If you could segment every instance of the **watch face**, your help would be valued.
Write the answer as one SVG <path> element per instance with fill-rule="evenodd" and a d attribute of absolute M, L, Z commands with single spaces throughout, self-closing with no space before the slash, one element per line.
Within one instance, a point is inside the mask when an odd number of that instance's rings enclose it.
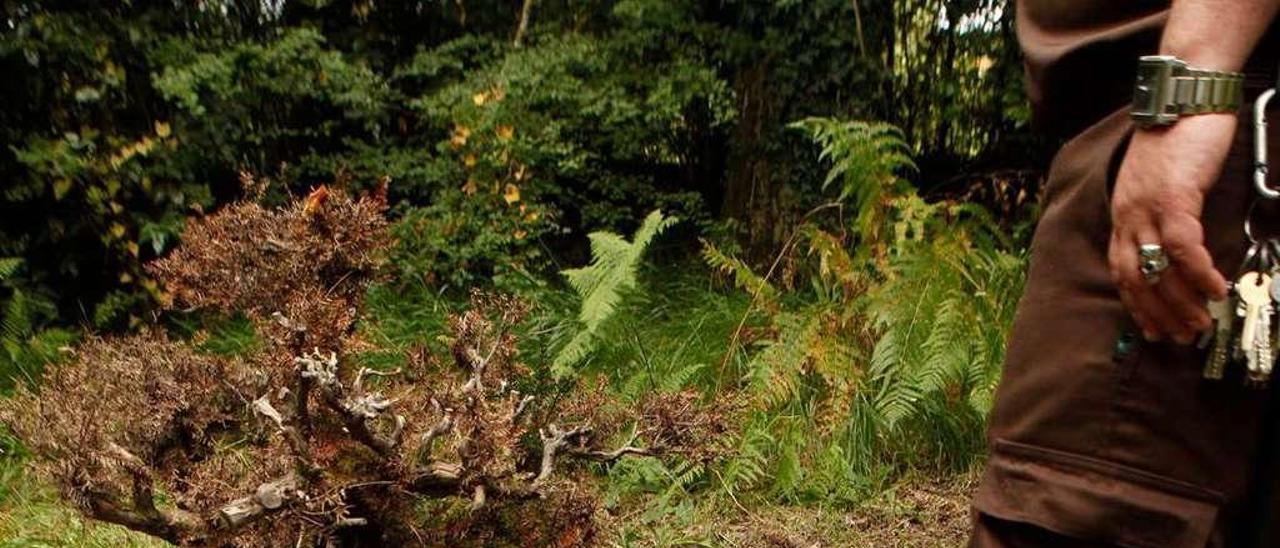
<path fill-rule="evenodd" d="M 1154 74 L 1146 71 L 1140 71 L 1135 84 L 1132 107 L 1136 111 L 1148 112 L 1153 110 L 1154 90 L 1155 82 L 1152 81 Z"/>
<path fill-rule="evenodd" d="M 1131 108 L 1131 116 L 1136 120 L 1147 123 L 1168 123 L 1169 113 L 1165 113 L 1167 88 L 1172 71 L 1172 65 L 1154 58 L 1144 58 L 1138 65 Z"/>

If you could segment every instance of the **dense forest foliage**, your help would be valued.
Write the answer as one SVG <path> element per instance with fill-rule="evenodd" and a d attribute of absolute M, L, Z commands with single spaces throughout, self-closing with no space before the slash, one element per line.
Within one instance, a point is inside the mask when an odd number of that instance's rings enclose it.
<path fill-rule="evenodd" d="M 262 532 L 313 544 L 387 542 L 513 543 L 584 542 L 624 545 L 769 544 L 760 508 L 859 508 L 920 473 L 963 476 L 983 450 L 982 431 L 1021 280 L 1038 176 L 1049 146 L 1031 135 L 1009 5 L 1003 0 L 865 2 L 858 0 L 418 0 L 110 1 L 0 0 L 0 178 L 0 380 L 15 399 L 6 404 L 5 481 L 0 489 L 0 538 L 70 545 L 123 543 L 119 531 L 81 527 L 69 508 L 174 542 L 200 539 L 103 516 L 90 473 L 65 475 L 70 441 L 34 427 L 25 409 L 47 397 L 76 403 L 71 378 L 102 379 L 104 392 L 145 390 L 149 370 L 165 386 L 193 382 L 174 361 L 274 372 L 320 347 L 340 355 L 342 383 L 357 371 L 388 393 L 449 377 L 452 350 L 470 337 L 502 339 L 524 394 L 565 404 L 594 397 L 594 408 L 644 410 L 591 438 L 576 433 L 574 450 L 586 456 L 612 445 L 635 451 L 575 468 L 571 504 L 541 511 L 533 496 L 497 497 L 498 471 L 459 479 L 455 491 L 489 484 L 492 503 L 408 494 L 393 533 L 366 502 L 353 502 L 323 527 L 282 519 Z M 241 251 L 204 264 L 204 288 L 261 296 L 210 305 L 164 267 L 213 246 L 200 228 L 250 209 L 277 216 L 347 203 L 349 195 L 385 201 L 385 210 L 359 223 L 385 227 L 386 243 L 354 279 L 297 266 L 292 275 L 327 280 L 351 301 L 346 316 L 317 316 L 311 329 L 346 327 L 306 345 L 285 344 L 272 332 L 310 310 L 287 297 L 298 285 L 265 286 L 282 266 Z M 192 463 L 255 462 L 282 439 L 251 420 L 257 408 L 184 454 Z M 73 454 L 137 490 L 139 470 L 174 474 L 169 451 L 124 438 Z M 694 445 L 649 435 L 654 399 L 684 404 L 690 416 L 714 416 L 721 430 Z M 248 220 L 219 239 L 287 254 L 334 230 L 317 221 L 275 234 Z M 537 453 L 554 444 L 554 425 L 502 441 L 505 474 L 538 473 Z M 344 472 L 317 480 L 309 457 L 296 466 L 313 486 L 375 481 L 412 486 L 408 477 L 331 461 Z M 196 512 L 196 490 L 156 480 L 161 514 Z M 508 318 L 511 337 L 458 330 L 478 313 Z M 100 436 L 131 436 L 129 412 L 103 413 Z M 26 479 L 27 465 L 52 473 Z"/>

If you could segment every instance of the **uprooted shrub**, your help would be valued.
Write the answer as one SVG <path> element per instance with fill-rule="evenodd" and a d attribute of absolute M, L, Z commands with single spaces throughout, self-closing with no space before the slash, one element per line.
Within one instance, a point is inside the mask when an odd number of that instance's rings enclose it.
<path fill-rule="evenodd" d="M 257 546 L 308 545 L 345 546 L 480 543 L 469 531 L 489 513 L 516 511 L 518 543 L 590 543 L 598 500 L 581 469 L 569 461 L 603 461 L 689 449 L 709 437 L 716 420 L 689 412 L 691 395 L 657 396 L 628 413 L 608 405 L 599 386 L 588 383 L 553 398 L 524 394 L 517 388 L 536 385 L 517 355 L 512 327 L 522 319 L 526 307 L 510 297 L 474 294 L 468 311 L 452 318 L 449 356 L 412 355 L 398 371 L 357 367 L 356 354 L 370 346 L 354 330 L 366 286 L 377 279 L 388 239 L 380 195 L 356 199 L 322 188 L 300 202 L 276 211 L 245 202 L 189 223 L 181 247 L 149 268 L 169 291 L 171 311 L 207 310 L 247 315 L 267 343 L 242 358 L 203 354 L 155 326 L 127 336 L 89 339 L 65 365 L 51 367 L 39 388 L 24 388 L 3 406 L 3 419 L 37 457 L 36 463 L 86 515 L 179 544 Z M 431 512 L 450 499 L 465 517 L 444 527 Z"/>

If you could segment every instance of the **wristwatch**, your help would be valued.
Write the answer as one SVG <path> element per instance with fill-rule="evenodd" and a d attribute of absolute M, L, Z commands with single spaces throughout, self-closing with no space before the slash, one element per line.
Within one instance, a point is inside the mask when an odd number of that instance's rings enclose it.
<path fill-rule="evenodd" d="M 1206 70 L 1191 67 L 1185 62 L 1173 56 L 1142 56 L 1139 61 L 1130 116 L 1139 126 L 1167 126 L 1176 123 L 1181 116 L 1211 113 L 1235 113 L 1242 103 L 1244 73 Z"/>

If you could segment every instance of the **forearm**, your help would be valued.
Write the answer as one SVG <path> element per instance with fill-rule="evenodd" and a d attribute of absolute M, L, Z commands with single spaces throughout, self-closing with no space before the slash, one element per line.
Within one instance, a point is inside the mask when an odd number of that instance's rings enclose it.
<path fill-rule="evenodd" d="M 1273 20 L 1280 5 L 1280 0 L 1174 0 L 1160 46 L 1160 54 L 1176 56 L 1197 67 L 1227 71 L 1239 71 Z"/>

